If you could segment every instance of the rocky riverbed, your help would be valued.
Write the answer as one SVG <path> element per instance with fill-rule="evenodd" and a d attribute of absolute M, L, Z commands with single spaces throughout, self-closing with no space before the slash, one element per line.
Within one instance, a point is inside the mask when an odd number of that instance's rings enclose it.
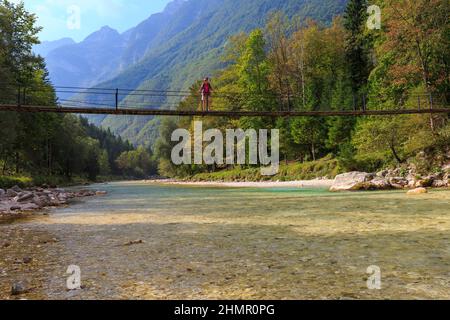
<path fill-rule="evenodd" d="M 6 190 L 0 188 L 0 217 L 4 217 L 17 216 L 25 213 L 29 213 L 51 207 L 57 207 L 67 205 L 71 199 L 77 198 L 97 196 L 107 194 L 102 191 L 83 190 L 75 191 L 66 191 L 65 189 L 57 188 L 42 188 L 38 187 L 27 189 L 22 189 L 17 186 L 15 186 Z"/>
<path fill-rule="evenodd" d="M 450 299 L 450 190 L 432 190 L 419 197 L 410 197 L 403 191 L 348 192 L 330 193 L 326 189 L 270 188 L 226 188 L 149 184 L 122 182 L 99 187 L 108 192 L 108 196 L 86 198 L 69 206 L 52 209 L 49 216 L 36 216 L 0 225 L 0 299 L 182 299 L 332 299 Z M 367 286 L 369 265 L 381 268 L 381 290 L 370 290 Z M 77 290 L 67 289 L 68 269 L 73 264 L 81 270 L 81 287 Z"/>

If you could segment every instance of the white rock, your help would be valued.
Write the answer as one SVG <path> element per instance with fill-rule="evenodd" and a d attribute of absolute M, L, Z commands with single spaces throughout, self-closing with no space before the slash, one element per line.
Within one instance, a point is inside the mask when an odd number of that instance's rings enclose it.
<path fill-rule="evenodd" d="M 373 174 L 366 173 L 362 172 L 352 172 L 348 173 L 342 174 L 336 177 L 333 185 L 329 190 L 333 192 L 342 191 L 355 191 L 364 189 L 368 189 L 370 186 L 369 182 L 374 178 Z"/>

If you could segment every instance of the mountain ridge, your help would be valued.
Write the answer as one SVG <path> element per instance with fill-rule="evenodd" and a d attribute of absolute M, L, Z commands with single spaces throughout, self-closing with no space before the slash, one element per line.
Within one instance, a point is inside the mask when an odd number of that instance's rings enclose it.
<path fill-rule="evenodd" d="M 76 44 L 76 43 L 73 39 L 69 37 L 65 37 L 54 41 L 44 41 L 39 44 L 34 46 L 32 51 L 36 54 L 41 56 L 45 58 L 50 52 L 58 48 L 68 45 Z"/>
<path fill-rule="evenodd" d="M 329 25 L 333 17 L 343 13 L 347 0 L 252 0 L 244 2 L 237 0 L 178 0 L 168 4 L 163 12 L 151 16 L 133 28 L 120 35 L 121 47 L 116 49 L 114 57 L 107 57 L 115 49 L 108 49 L 102 59 L 97 59 L 90 68 L 97 70 L 93 72 L 88 68 L 83 72 L 94 80 L 84 81 L 84 85 L 112 88 L 159 90 L 185 90 L 196 80 L 206 75 L 211 75 L 212 71 L 219 69 L 224 66 L 219 58 L 225 44 L 230 36 L 239 32 L 247 32 L 264 25 L 270 12 L 281 11 L 290 17 L 298 16 L 302 19 L 312 18 Z M 97 125 L 111 128 L 113 132 L 137 144 L 152 144 L 157 134 L 157 121 L 151 117 L 131 117 L 97 116 L 89 119 Z M 54 80 L 55 64 L 49 62 L 50 75 Z M 86 46 L 83 42 L 73 48 Z M 96 63 L 102 64 L 104 68 L 97 68 Z M 103 41 L 99 41 L 98 46 L 107 44 Z M 87 60 L 79 65 L 90 65 Z M 62 80 L 71 80 L 69 75 Z M 90 100 L 96 97 L 86 97 Z M 49 57 L 57 60 L 55 56 Z"/>

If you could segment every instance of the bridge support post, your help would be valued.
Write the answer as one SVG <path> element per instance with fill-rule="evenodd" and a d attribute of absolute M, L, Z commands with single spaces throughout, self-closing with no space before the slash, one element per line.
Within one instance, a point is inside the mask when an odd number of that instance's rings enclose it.
<path fill-rule="evenodd" d="M 21 89 L 19 85 L 17 93 L 17 104 L 20 108 L 21 104 Z"/>
<path fill-rule="evenodd" d="M 116 89 L 115 94 L 115 108 L 117 112 L 118 110 L 118 106 L 119 108 L 118 101 L 119 93 L 119 89 Z"/>

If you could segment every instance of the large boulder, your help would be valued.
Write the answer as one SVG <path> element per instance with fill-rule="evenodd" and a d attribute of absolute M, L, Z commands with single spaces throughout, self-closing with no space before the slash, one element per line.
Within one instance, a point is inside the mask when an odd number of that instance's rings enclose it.
<path fill-rule="evenodd" d="M 39 207 L 39 209 L 43 209 L 41 208 L 45 207 L 45 201 L 42 201 L 40 197 L 36 196 L 34 196 L 32 203 L 33 203 Z"/>
<path fill-rule="evenodd" d="M 2 189 L 0 189 L 0 197 L 2 197 L 6 195 L 6 191 L 5 191 Z"/>
<path fill-rule="evenodd" d="M 17 192 L 12 189 L 8 189 L 6 193 L 7 196 L 12 198 L 17 196 L 18 194 Z"/>
<path fill-rule="evenodd" d="M 444 188 L 448 186 L 448 179 L 447 181 L 443 180 L 434 180 L 432 184 L 432 187 L 435 188 Z"/>
<path fill-rule="evenodd" d="M 22 193 L 17 196 L 14 200 L 17 202 L 21 203 L 25 202 L 29 202 L 34 198 L 34 194 L 30 192 L 31 193 Z"/>
<path fill-rule="evenodd" d="M 435 178 L 434 176 L 429 176 L 424 178 L 423 178 L 417 181 L 415 187 L 418 188 L 427 188 L 432 186 Z"/>
<path fill-rule="evenodd" d="M 389 171 L 388 170 L 384 170 L 379 172 L 375 175 L 380 178 L 384 178 L 388 175 Z"/>
<path fill-rule="evenodd" d="M 35 195 L 32 201 L 32 203 L 33 203 L 39 207 L 40 209 L 46 207 L 48 202 L 47 198 L 46 197 L 42 197 Z"/>
<path fill-rule="evenodd" d="M 11 188 L 11 189 L 15 191 L 17 193 L 23 192 L 22 191 L 22 189 L 18 186 L 16 185 Z"/>
<path fill-rule="evenodd" d="M 369 188 L 373 190 L 387 190 L 392 188 L 392 187 L 386 178 L 384 178 L 377 176 L 377 177 L 370 181 L 369 184 Z"/>
<path fill-rule="evenodd" d="M 58 194 L 56 198 L 57 198 L 61 205 L 66 204 L 67 204 L 68 200 L 68 195 L 64 193 L 59 193 L 61 194 Z"/>
<path fill-rule="evenodd" d="M 389 179 L 389 183 L 393 188 L 398 189 L 402 189 L 406 188 L 409 184 L 409 182 L 406 178 L 398 177 L 393 177 Z"/>
<path fill-rule="evenodd" d="M 374 180 L 374 175 L 372 174 L 361 172 L 352 172 L 348 173 L 342 174 L 336 177 L 333 185 L 329 190 L 333 192 L 344 191 L 352 191 L 365 190 L 370 189 L 370 181 Z"/>
<path fill-rule="evenodd" d="M 414 188 L 415 188 L 415 186 L 417 182 L 417 175 L 410 173 L 406 178 L 406 179 L 408 182 L 408 183 L 407 187 L 411 189 Z"/>

